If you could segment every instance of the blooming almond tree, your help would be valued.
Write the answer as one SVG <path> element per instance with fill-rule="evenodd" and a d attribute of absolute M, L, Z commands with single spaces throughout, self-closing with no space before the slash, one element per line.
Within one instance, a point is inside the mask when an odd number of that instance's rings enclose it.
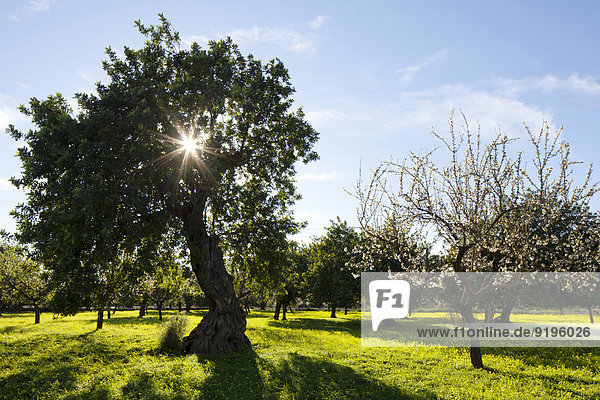
<path fill-rule="evenodd" d="M 412 153 L 402 162 L 383 162 L 367 182 L 359 181 L 355 194 L 360 204 L 358 217 L 364 233 L 375 243 L 380 242 L 382 229 L 392 221 L 396 233 L 391 239 L 398 241 L 388 249 L 398 249 L 403 254 L 390 254 L 388 258 L 405 259 L 403 266 L 407 271 L 441 270 L 459 272 L 559 270 L 563 271 L 592 270 L 597 268 L 598 239 L 593 237 L 599 226 L 597 216 L 589 212 L 589 201 L 598 190 L 598 185 L 590 184 L 591 168 L 575 182 L 573 177 L 574 167 L 568 144 L 560 140 L 560 131 L 553 134 L 546 123 L 536 135 L 526 128 L 529 147 L 516 148 L 516 140 L 498 133 L 485 145 L 479 129 L 474 133 L 463 114 L 462 126 L 456 129 L 454 115 L 449 120 L 450 132 L 446 137 L 433 132 L 440 145 L 435 150 L 423 153 Z M 422 254 L 405 251 L 420 243 L 424 252 L 435 242 L 443 247 L 443 265 L 418 261 Z M 466 296 L 460 310 L 465 322 L 474 322 L 473 309 L 479 294 L 474 292 L 470 297 Z M 472 341 L 471 360 L 474 367 L 483 368 L 481 349 Z M 416 262 L 407 262 L 409 253 Z M 531 163 L 523 161 L 531 154 Z"/>

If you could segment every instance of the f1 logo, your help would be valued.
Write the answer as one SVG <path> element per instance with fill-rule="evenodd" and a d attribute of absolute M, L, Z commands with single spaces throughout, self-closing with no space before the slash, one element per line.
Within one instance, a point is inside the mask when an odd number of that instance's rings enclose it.
<path fill-rule="evenodd" d="M 410 295 L 410 284 L 404 280 L 376 280 L 369 283 L 369 296 L 371 308 L 371 318 L 373 331 L 377 331 L 381 322 L 386 319 L 399 319 L 404 318 L 408 315 Z"/>

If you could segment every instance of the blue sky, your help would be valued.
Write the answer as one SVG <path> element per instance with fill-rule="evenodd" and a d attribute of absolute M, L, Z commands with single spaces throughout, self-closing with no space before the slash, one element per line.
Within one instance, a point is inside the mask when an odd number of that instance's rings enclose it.
<path fill-rule="evenodd" d="M 600 13 L 600 3 L 589 1 L 435 2 L 297 1 L 223 2 L 189 1 L 115 1 L 89 2 L 58 0 L 0 1 L 0 51 L 4 59 L 0 66 L 0 127 L 13 123 L 24 130 L 30 125 L 15 109 L 33 96 L 42 98 L 57 91 L 70 98 L 75 92 L 93 91 L 95 81 L 106 79 L 101 67 L 105 47 L 142 46 L 143 40 L 132 24 L 136 18 L 147 24 L 157 23 L 157 13 L 163 12 L 187 43 L 231 36 L 244 52 L 265 60 L 278 56 L 288 68 L 296 90 L 296 105 L 303 107 L 309 120 L 322 135 L 317 147 L 321 160 L 298 169 L 298 186 L 304 198 L 296 205 L 296 215 L 310 224 L 300 237 L 301 241 L 322 233 L 322 227 L 338 215 L 356 225 L 356 201 L 344 191 L 353 189 L 361 166 L 367 172 L 382 160 L 403 158 L 412 150 L 432 147 L 431 130 L 447 133 L 447 119 L 452 109 L 462 110 L 473 124 L 479 122 L 485 137 L 500 129 L 512 137 L 524 136 L 523 121 L 537 131 L 545 119 L 553 126 L 564 125 L 564 138 L 571 143 L 574 158 L 599 166 L 600 66 L 600 29 L 597 18 Z M 19 162 L 14 156 L 17 146 L 8 135 L 0 135 L 0 226 L 14 232 L 14 223 L 8 214 L 25 196 L 11 186 L 6 179 L 19 173 Z M 600 201 L 592 203 L 598 210 Z"/>

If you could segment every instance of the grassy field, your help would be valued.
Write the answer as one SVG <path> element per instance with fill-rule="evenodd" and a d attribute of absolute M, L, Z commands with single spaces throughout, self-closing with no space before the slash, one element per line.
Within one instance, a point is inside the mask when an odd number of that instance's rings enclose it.
<path fill-rule="evenodd" d="M 289 315 L 290 321 L 272 321 L 270 313 L 254 311 L 248 317 L 248 335 L 253 344 L 253 349 L 220 356 L 198 357 L 167 354 L 158 349 L 158 340 L 161 324 L 154 312 L 140 321 L 134 312 L 117 312 L 100 331 L 95 331 L 95 313 L 82 313 L 75 316 L 53 319 L 51 315 L 43 314 L 41 325 L 34 325 L 32 314 L 3 315 L 0 319 L 0 399 L 186 399 L 195 398 L 218 399 L 404 399 L 438 398 L 449 399 L 480 398 L 492 399 L 539 398 L 600 398 L 600 348 L 511 348 L 483 349 L 484 361 L 491 371 L 474 370 L 470 365 L 467 349 L 458 348 L 360 348 L 360 316 L 357 312 L 331 320 L 326 312 L 297 312 Z M 189 314 L 189 331 L 201 320 L 202 312 Z"/>

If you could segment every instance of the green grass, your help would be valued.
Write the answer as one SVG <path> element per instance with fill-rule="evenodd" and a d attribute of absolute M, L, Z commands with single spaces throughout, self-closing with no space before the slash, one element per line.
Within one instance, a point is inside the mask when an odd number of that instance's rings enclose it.
<path fill-rule="evenodd" d="M 491 371 L 474 370 L 470 365 L 467 348 L 360 348 L 360 315 L 356 312 L 331 320 L 326 312 L 297 312 L 289 315 L 290 321 L 272 321 L 270 313 L 254 311 L 248 317 L 248 333 L 253 349 L 220 356 L 180 356 L 160 352 L 158 339 L 162 326 L 154 312 L 140 321 L 134 312 L 117 312 L 100 331 L 95 331 L 95 313 L 86 313 L 55 319 L 44 313 L 41 325 L 34 325 L 32 314 L 3 315 L 0 319 L 0 399 L 121 399 L 188 399 L 192 398 L 223 399 L 403 399 L 437 398 L 452 399 L 477 398 L 531 398 L 600 398 L 600 348 L 511 348 L 483 349 L 485 363 Z M 191 313 L 189 331 L 201 320 L 202 313 Z M 165 320 L 174 313 L 166 312 Z"/>

